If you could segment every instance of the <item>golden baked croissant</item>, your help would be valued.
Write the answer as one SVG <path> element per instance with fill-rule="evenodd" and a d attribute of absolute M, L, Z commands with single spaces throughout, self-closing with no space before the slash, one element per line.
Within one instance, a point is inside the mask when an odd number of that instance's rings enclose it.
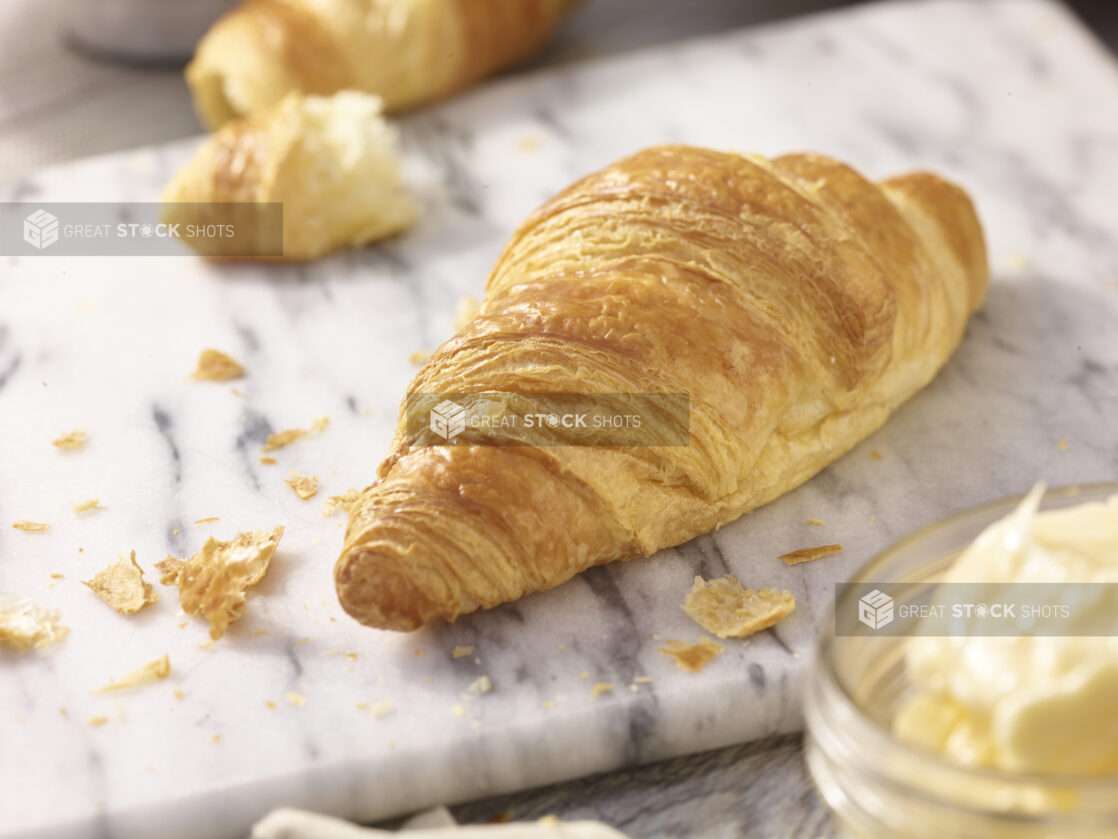
<path fill-rule="evenodd" d="M 201 121 L 211 131 L 230 119 L 266 109 L 293 90 L 314 94 L 328 94 L 348 88 L 380 95 L 389 110 L 400 110 L 448 95 L 528 58 L 542 47 L 574 0 L 285 0 L 246 0 L 218 20 L 200 43 L 185 73 Z"/>
<path fill-rule="evenodd" d="M 180 237 L 202 255 L 222 257 L 236 256 L 298 260 L 314 259 L 336 249 L 357 246 L 407 230 L 416 218 L 416 207 L 403 185 L 398 156 L 398 132 L 381 117 L 381 103 L 376 96 L 345 90 L 328 98 L 291 93 L 275 106 L 253 116 L 229 122 L 204 142 L 192 159 L 178 171 L 163 193 L 163 221 L 177 225 Z M 235 236 L 216 235 L 227 227 Z"/>
<path fill-rule="evenodd" d="M 409 445 L 405 407 L 389 455 L 352 510 L 335 580 L 342 606 L 361 623 L 393 630 L 412 630 L 437 617 L 449 619 L 558 585 L 589 566 L 651 554 L 717 527 L 801 484 L 883 424 L 897 406 L 931 380 L 961 340 L 969 316 L 983 301 L 988 275 L 983 233 L 971 202 L 963 190 L 929 173 L 911 173 L 872 184 L 849 167 L 822 156 L 799 154 L 770 159 L 671 145 L 639 152 L 577 182 L 532 214 L 515 233 L 489 277 L 482 308 L 461 332 L 438 349 L 413 380 L 412 393 L 520 392 L 690 393 L 690 445 L 617 447 L 458 445 Z"/>

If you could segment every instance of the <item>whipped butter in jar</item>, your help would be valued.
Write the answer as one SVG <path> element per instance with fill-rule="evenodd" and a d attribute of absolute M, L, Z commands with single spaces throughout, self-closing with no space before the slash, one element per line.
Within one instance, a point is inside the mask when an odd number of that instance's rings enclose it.
<path fill-rule="evenodd" d="M 912 535 L 871 562 L 852 584 L 839 590 L 833 619 L 826 621 L 805 696 L 807 762 L 815 783 L 848 836 L 872 839 L 1009 839 L 1101 839 L 1118 833 L 1118 484 L 1034 492 L 971 510 Z M 888 602 L 888 627 L 857 618 L 865 588 L 873 588 L 872 608 Z"/>

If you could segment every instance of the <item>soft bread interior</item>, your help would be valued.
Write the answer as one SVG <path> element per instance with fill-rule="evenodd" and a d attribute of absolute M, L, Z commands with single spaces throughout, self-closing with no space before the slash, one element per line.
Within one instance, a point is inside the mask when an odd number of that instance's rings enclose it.
<path fill-rule="evenodd" d="M 298 258 L 314 257 L 328 250 L 359 245 L 406 230 L 416 220 L 415 206 L 403 183 L 399 157 L 399 132 L 382 118 L 380 97 L 353 91 L 344 91 L 328 97 L 290 97 L 298 111 L 299 131 L 285 168 L 291 179 L 278 181 L 285 212 L 285 255 Z"/>

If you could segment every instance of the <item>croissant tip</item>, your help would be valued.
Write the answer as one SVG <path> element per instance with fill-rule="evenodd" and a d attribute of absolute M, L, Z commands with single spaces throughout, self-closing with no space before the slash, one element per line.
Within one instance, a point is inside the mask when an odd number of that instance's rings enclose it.
<path fill-rule="evenodd" d="M 353 549 L 343 554 L 335 568 L 335 585 L 340 605 L 348 614 L 361 623 L 374 628 L 402 632 L 412 632 L 422 627 L 434 614 L 434 607 L 411 583 L 406 577 L 393 567 L 395 559 L 366 549 Z M 385 608 L 385 604 L 393 604 L 391 609 Z"/>

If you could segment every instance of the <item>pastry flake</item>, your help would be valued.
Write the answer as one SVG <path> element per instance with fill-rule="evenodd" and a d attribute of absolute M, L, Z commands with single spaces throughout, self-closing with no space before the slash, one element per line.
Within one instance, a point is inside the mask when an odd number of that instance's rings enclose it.
<path fill-rule="evenodd" d="M 720 638 L 738 638 L 750 636 L 771 626 L 795 609 L 795 599 L 790 592 L 771 588 L 745 589 L 732 574 L 722 578 L 707 581 L 697 576 L 682 608 L 703 629 Z"/>
<path fill-rule="evenodd" d="M 488 675 L 481 675 L 468 686 L 466 693 L 482 695 L 489 693 L 492 689 L 492 681 Z"/>
<path fill-rule="evenodd" d="M 284 533 L 282 525 L 267 531 L 252 531 L 240 533 L 231 542 L 222 542 L 210 537 L 200 551 L 186 562 L 171 556 L 155 566 L 164 574 L 160 581 L 165 585 L 178 585 L 181 609 L 188 614 L 204 617 L 210 624 L 210 636 L 212 640 L 220 639 L 230 624 L 240 619 L 244 613 L 247 589 L 262 579 Z"/>
<path fill-rule="evenodd" d="M 356 489 L 351 489 L 342 495 L 334 496 L 329 497 L 323 504 L 323 517 L 331 517 L 336 513 L 340 506 L 347 514 L 359 500 L 361 495 L 361 491 Z"/>
<path fill-rule="evenodd" d="M 184 566 L 186 561 L 169 554 L 164 561 L 155 563 L 155 567 L 161 571 L 161 576 L 160 581 L 162 585 L 177 585 L 181 567 Z M 188 625 L 185 621 L 179 625 L 182 628 Z"/>
<path fill-rule="evenodd" d="M 594 685 L 591 690 L 591 695 L 596 698 L 602 695 L 613 691 L 614 687 L 611 683 L 599 682 Z"/>
<path fill-rule="evenodd" d="M 52 441 L 52 445 L 60 449 L 74 449 L 79 448 L 84 445 L 87 440 L 87 433 L 83 430 L 76 430 L 63 433 L 59 437 Z"/>
<path fill-rule="evenodd" d="M 99 499 L 94 498 L 73 504 L 73 511 L 78 514 L 90 511 L 106 509 L 100 504 Z"/>
<path fill-rule="evenodd" d="M 693 643 L 680 640 L 669 640 L 666 646 L 657 649 L 672 658 L 680 669 L 689 672 L 699 672 L 717 656 L 723 652 L 724 648 L 719 644 L 704 637 Z"/>
<path fill-rule="evenodd" d="M 101 570 L 92 579 L 82 581 L 107 604 L 115 610 L 123 614 L 132 614 L 159 599 L 151 585 L 143 580 L 143 572 L 135 560 L 135 550 L 128 555 L 121 554 L 117 562 Z"/>
<path fill-rule="evenodd" d="M 523 135 L 516 140 L 515 145 L 516 150 L 520 152 L 529 152 L 534 151 L 539 148 L 542 142 L 538 135 L 527 134 L 529 135 Z"/>
<path fill-rule="evenodd" d="M 290 429 L 284 431 L 273 433 L 268 436 L 262 451 L 267 452 L 285 447 L 293 442 L 309 433 L 306 429 Z"/>
<path fill-rule="evenodd" d="M 44 649 L 65 639 L 70 629 L 61 625 L 61 612 L 36 605 L 28 599 L 12 595 L 0 595 L 0 646 L 6 644 L 20 653 L 25 653 L 33 649 Z"/>
<path fill-rule="evenodd" d="M 222 382 L 234 380 L 241 378 L 245 375 L 245 368 L 238 362 L 230 356 L 218 350 L 210 348 L 202 351 L 198 359 L 197 368 L 190 378 L 196 381 L 205 381 Z"/>
<path fill-rule="evenodd" d="M 48 530 L 50 526 L 47 523 L 33 522 L 25 520 L 20 520 L 13 523 L 12 528 L 27 532 L 40 532 Z"/>
<path fill-rule="evenodd" d="M 469 656 L 474 652 L 475 648 L 474 646 L 455 646 L 452 651 L 452 658 L 456 659 Z"/>
<path fill-rule="evenodd" d="M 318 493 L 318 480 L 317 476 L 304 476 L 290 470 L 289 477 L 284 480 L 295 492 L 301 499 L 308 500 Z"/>
<path fill-rule="evenodd" d="M 165 679 L 170 675 L 171 669 L 168 655 L 164 655 L 159 658 L 149 662 L 129 673 L 119 680 L 113 680 L 107 685 L 92 692 L 94 693 L 105 693 L 128 689 L 153 683 Z"/>
<path fill-rule="evenodd" d="M 395 707 L 391 701 L 381 701 L 372 707 L 371 712 L 375 718 L 382 718 L 394 713 Z"/>
<path fill-rule="evenodd" d="M 787 565 L 794 565 L 816 560 L 842 551 L 842 545 L 835 544 L 801 549 L 785 554 L 780 557 Z"/>

